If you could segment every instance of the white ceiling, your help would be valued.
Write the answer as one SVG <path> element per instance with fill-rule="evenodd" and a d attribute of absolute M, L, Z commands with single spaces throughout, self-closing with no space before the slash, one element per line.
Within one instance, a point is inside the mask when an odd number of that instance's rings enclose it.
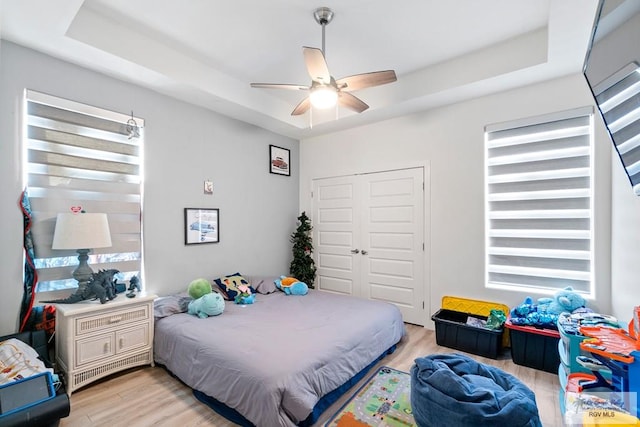
<path fill-rule="evenodd" d="M 597 6 L 597 0 L 405 0 L 394 2 L 379 0 L 322 0 L 318 3 L 300 0 L 0 0 L 0 36 L 4 39 L 207 108 L 294 138 L 302 138 L 372 122 L 581 71 Z M 360 115 L 341 109 L 334 112 L 293 117 L 289 114 L 306 93 L 302 92 L 250 88 L 250 82 L 310 84 L 302 56 L 302 46 L 321 47 L 321 28 L 313 19 L 313 11 L 320 6 L 331 7 L 336 15 L 326 29 L 326 58 L 331 72 L 335 78 L 371 71 L 395 69 L 398 82 L 355 92 L 371 107 Z"/>

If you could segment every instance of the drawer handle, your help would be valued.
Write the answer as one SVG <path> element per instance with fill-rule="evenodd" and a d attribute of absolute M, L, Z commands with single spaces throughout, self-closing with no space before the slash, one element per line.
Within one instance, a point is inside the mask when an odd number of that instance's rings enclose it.
<path fill-rule="evenodd" d="M 121 315 L 120 317 L 113 317 L 109 318 L 109 323 L 116 323 L 121 321 L 122 319 Z"/>
<path fill-rule="evenodd" d="M 110 353 L 110 345 L 109 343 L 105 343 L 104 346 L 104 353 L 106 354 Z"/>
<path fill-rule="evenodd" d="M 125 339 L 121 338 L 119 340 L 119 347 L 121 350 L 124 346 L 124 340 Z"/>

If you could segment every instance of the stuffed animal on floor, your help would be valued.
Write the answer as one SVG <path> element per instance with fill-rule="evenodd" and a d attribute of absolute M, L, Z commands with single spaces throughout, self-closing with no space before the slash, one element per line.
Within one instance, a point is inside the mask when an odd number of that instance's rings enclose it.
<path fill-rule="evenodd" d="M 191 301 L 188 306 L 188 314 L 195 315 L 201 318 L 206 318 L 210 316 L 216 316 L 220 314 L 224 311 L 225 305 L 223 297 L 218 292 L 212 292 L 205 294 L 199 298 Z"/>
<path fill-rule="evenodd" d="M 212 287 L 210 282 L 206 279 L 202 278 L 199 278 L 192 281 L 188 286 L 188 293 L 194 300 L 199 298 L 206 294 L 212 293 Z"/>
<path fill-rule="evenodd" d="M 234 300 L 235 304 L 252 304 L 255 299 L 255 294 L 252 293 L 250 287 L 244 284 L 242 284 L 237 286 L 238 292 Z"/>
<path fill-rule="evenodd" d="M 277 288 L 283 291 L 288 295 L 306 295 L 308 292 L 308 285 L 292 277 L 280 276 L 280 279 L 275 280 L 274 282 Z"/>

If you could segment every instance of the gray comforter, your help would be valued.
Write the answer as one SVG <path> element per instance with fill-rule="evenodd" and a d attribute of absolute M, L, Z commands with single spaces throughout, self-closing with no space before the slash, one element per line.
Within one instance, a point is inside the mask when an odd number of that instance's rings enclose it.
<path fill-rule="evenodd" d="M 256 303 L 242 307 L 227 301 L 223 315 L 203 319 L 184 313 L 176 314 L 157 320 L 155 324 L 154 352 L 156 362 L 164 365 L 187 385 L 202 392 L 235 409 L 257 426 L 292 426 L 307 418 L 320 398 L 344 383 L 400 340 L 404 333 L 402 317 L 398 309 L 392 304 L 310 290 L 306 296 L 287 296 L 281 292 L 268 295 L 256 295 Z"/>

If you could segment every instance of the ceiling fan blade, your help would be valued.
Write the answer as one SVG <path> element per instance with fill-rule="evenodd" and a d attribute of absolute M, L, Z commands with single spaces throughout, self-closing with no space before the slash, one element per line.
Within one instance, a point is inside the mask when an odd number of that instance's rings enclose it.
<path fill-rule="evenodd" d="M 298 85 L 290 84 L 281 84 L 259 83 L 251 83 L 251 87 L 256 88 L 278 89 L 297 90 L 307 90 L 310 88 L 307 86 Z"/>
<path fill-rule="evenodd" d="M 320 49 L 308 47 L 303 47 L 303 52 L 305 64 L 308 72 L 312 80 L 322 83 L 329 84 L 331 81 L 331 77 L 322 50 Z"/>
<path fill-rule="evenodd" d="M 336 81 L 336 83 L 339 89 L 344 92 L 348 92 L 366 88 L 395 82 L 397 78 L 394 70 L 386 70 L 384 71 L 379 71 L 359 74 L 342 78 Z"/>
<path fill-rule="evenodd" d="M 361 100 L 355 96 L 349 93 L 345 92 L 338 92 L 338 104 L 342 106 L 350 109 L 359 113 L 364 111 L 370 107 Z"/>
<path fill-rule="evenodd" d="M 301 115 L 305 113 L 309 110 L 311 106 L 309 97 L 307 97 L 301 101 L 294 109 L 291 114 L 293 116 Z"/>

